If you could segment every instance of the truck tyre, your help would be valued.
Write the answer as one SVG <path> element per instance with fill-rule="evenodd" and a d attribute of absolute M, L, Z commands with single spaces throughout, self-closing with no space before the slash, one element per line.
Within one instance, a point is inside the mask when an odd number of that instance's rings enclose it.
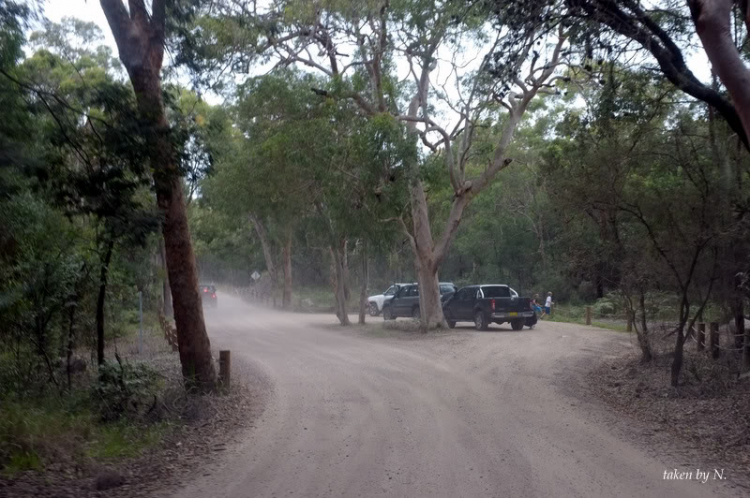
<path fill-rule="evenodd" d="M 384 321 L 386 321 L 395 320 L 396 318 L 393 314 L 393 313 L 390 306 L 384 306 L 383 311 L 383 317 Z"/>
<path fill-rule="evenodd" d="M 474 316 L 474 321 L 476 330 L 484 331 L 488 329 L 489 323 L 485 316 L 483 312 L 477 311 Z"/>
<path fill-rule="evenodd" d="M 456 325 L 456 322 L 451 320 L 447 320 L 447 324 L 450 329 L 454 329 Z"/>
<path fill-rule="evenodd" d="M 412 318 L 415 320 L 420 320 L 421 318 L 421 312 L 419 307 L 414 307 L 412 310 Z"/>
<path fill-rule="evenodd" d="M 380 313 L 377 305 L 375 302 L 371 302 L 370 304 L 369 302 L 369 314 L 374 317 L 379 315 Z"/>
<path fill-rule="evenodd" d="M 515 320 L 511 321 L 511 326 L 514 331 L 519 331 L 523 329 L 525 322 L 525 320 Z"/>

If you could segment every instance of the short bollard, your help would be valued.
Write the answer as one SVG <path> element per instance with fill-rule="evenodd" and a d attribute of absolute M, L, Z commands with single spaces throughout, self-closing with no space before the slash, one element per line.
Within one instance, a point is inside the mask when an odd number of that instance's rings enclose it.
<path fill-rule="evenodd" d="M 591 306 L 587 306 L 585 309 L 585 321 L 586 325 L 591 325 L 592 319 L 592 310 Z"/>
<path fill-rule="evenodd" d="M 228 391 L 230 387 L 231 383 L 231 362 L 230 351 L 226 350 L 221 350 L 219 356 L 219 380 L 220 386 L 223 390 Z"/>

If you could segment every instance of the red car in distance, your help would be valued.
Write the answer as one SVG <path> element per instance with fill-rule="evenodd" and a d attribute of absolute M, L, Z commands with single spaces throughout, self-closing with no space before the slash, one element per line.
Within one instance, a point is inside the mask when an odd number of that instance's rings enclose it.
<path fill-rule="evenodd" d="M 201 297 L 203 306 L 216 308 L 218 305 L 218 303 L 215 285 L 199 284 L 199 290 Z"/>

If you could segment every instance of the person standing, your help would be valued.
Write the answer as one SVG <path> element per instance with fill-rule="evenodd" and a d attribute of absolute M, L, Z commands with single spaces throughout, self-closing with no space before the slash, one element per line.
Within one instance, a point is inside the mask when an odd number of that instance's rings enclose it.
<path fill-rule="evenodd" d="M 552 307 L 554 304 L 552 296 L 552 292 L 548 292 L 548 294 L 545 303 L 544 309 L 544 313 L 542 316 L 546 315 L 550 315 L 551 317 L 551 311 Z"/>

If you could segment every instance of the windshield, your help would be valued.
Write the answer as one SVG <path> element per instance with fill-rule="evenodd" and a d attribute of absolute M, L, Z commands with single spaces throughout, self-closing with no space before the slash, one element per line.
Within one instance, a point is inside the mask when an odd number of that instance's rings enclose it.
<path fill-rule="evenodd" d="M 383 294 L 387 296 L 390 295 L 394 295 L 398 289 L 398 287 L 394 285 L 390 287 L 383 293 Z"/>

